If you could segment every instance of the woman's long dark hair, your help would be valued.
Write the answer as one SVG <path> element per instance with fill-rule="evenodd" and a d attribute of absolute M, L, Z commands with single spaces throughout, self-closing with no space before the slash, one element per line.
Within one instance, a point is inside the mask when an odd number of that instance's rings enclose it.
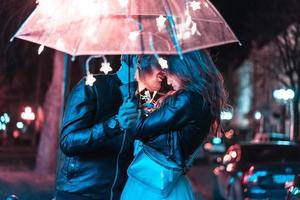
<path fill-rule="evenodd" d="M 212 115 L 213 119 L 212 123 L 216 123 L 218 127 L 220 125 L 220 116 L 221 112 L 227 105 L 227 99 L 228 95 L 224 87 L 224 81 L 222 76 L 209 55 L 205 50 L 201 50 L 199 51 L 195 51 L 183 54 L 183 60 L 178 56 L 170 56 L 167 58 L 168 62 L 168 67 L 167 72 L 175 76 L 181 80 L 183 84 L 184 89 L 190 91 L 196 92 L 200 94 L 204 99 L 206 104 L 207 102 L 210 107 L 210 111 Z M 213 127 L 217 129 L 217 127 Z"/>

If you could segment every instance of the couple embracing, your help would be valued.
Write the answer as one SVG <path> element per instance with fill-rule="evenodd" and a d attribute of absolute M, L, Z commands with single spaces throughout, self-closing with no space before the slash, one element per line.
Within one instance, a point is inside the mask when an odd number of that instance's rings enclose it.
<path fill-rule="evenodd" d="M 191 186 L 185 174 L 190 167 L 196 152 L 203 140 L 220 122 L 220 112 L 226 104 L 226 94 L 223 84 L 223 79 L 208 54 L 204 51 L 196 51 L 183 54 L 182 60 L 179 56 L 165 56 L 169 68 L 161 69 L 156 57 L 148 55 L 140 56 L 131 55 L 123 56 L 121 60 L 122 66 L 116 75 L 97 76 L 93 86 L 86 86 L 84 80 L 80 81 L 73 89 L 65 107 L 60 138 L 60 152 L 56 186 L 56 200 L 130 200 L 141 199 L 158 200 L 163 199 L 176 200 L 190 200 L 194 199 Z M 151 92 L 158 91 L 164 78 L 172 89 L 159 99 L 150 110 L 140 105 L 139 91 L 146 89 Z M 128 67 L 137 71 L 129 79 L 127 73 Z"/>

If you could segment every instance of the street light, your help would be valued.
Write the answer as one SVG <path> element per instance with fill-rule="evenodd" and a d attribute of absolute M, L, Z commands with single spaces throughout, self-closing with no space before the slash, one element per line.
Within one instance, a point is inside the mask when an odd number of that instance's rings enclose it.
<path fill-rule="evenodd" d="M 295 94 L 293 90 L 289 89 L 280 89 L 278 90 L 274 90 L 273 93 L 273 97 L 279 100 L 288 101 L 288 100 L 292 100 L 294 98 Z"/>
<path fill-rule="evenodd" d="M 35 119 L 35 113 L 33 113 L 31 107 L 27 106 L 29 107 L 25 107 L 25 111 L 21 113 L 21 117 L 22 119 L 31 121 Z"/>
<path fill-rule="evenodd" d="M 258 129 L 259 133 L 262 133 L 264 129 L 264 119 L 261 112 L 260 111 L 256 111 L 254 115 L 254 117 L 259 123 L 259 131 Z"/>
<path fill-rule="evenodd" d="M 260 120 L 262 116 L 261 112 L 257 111 L 256 111 L 254 115 L 254 116 L 256 120 Z"/>
<path fill-rule="evenodd" d="M 273 91 L 273 97 L 278 100 L 290 106 L 289 111 L 290 109 L 290 125 L 289 134 L 290 140 L 293 140 L 294 138 L 294 113 L 292 100 L 293 100 L 295 96 L 295 92 L 291 89 L 278 89 Z"/>
<path fill-rule="evenodd" d="M 18 129 L 23 129 L 24 127 L 24 123 L 22 122 L 18 122 L 17 121 L 16 126 Z"/>
<path fill-rule="evenodd" d="M 221 120 L 231 120 L 233 117 L 233 113 L 228 111 L 224 111 L 222 112 L 221 113 L 221 117 L 220 115 Z"/>

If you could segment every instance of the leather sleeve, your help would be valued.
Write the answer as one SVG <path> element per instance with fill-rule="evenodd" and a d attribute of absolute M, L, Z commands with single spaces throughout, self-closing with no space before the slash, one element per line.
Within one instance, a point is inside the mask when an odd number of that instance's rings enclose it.
<path fill-rule="evenodd" d="M 190 93 L 186 92 L 182 92 L 173 97 L 171 96 L 172 100 L 168 100 L 157 110 L 153 112 L 147 117 L 141 119 L 137 121 L 137 122 L 131 130 L 130 128 L 130 133 L 137 139 L 146 140 L 156 136 L 160 134 L 166 133 L 173 130 L 176 130 L 185 125 L 190 119 L 192 114 L 193 108 L 191 101 L 191 97 Z"/>
<path fill-rule="evenodd" d="M 85 79 L 78 83 L 72 91 L 68 99 L 65 109 L 61 128 L 60 143 L 61 150 L 68 156 L 75 156 L 83 153 L 97 150 L 101 145 L 105 141 L 109 138 L 121 133 L 121 131 L 118 126 L 114 129 L 108 128 L 109 119 L 105 121 L 94 124 L 95 119 L 95 114 L 97 102 L 96 95 L 93 87 L 85 85 Z"/>

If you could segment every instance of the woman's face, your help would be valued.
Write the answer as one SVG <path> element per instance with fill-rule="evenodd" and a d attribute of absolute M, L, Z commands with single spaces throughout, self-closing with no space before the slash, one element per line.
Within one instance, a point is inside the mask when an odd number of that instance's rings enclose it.
<path fill-rule="evenodd" d="M 182 87 L 182 81 L 176 76 L 169 73 L 167 73 L 167 81 L 168 85 L 171 85 L 175 91 L 182 89 L 183 85 Z"/>

